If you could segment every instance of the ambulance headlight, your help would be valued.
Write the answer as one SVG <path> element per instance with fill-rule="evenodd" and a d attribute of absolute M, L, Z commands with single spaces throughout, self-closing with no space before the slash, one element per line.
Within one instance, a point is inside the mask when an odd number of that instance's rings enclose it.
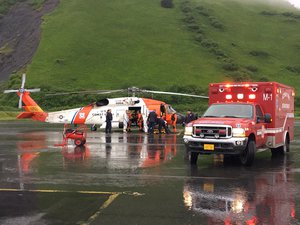
<path fill-rule="evenodd" d="M 191 136 L 193 132 L 193 127 L 191 126 L 186 126 L 185 128 L 184 135 L 187 136 Z"/>
<path fill-rule="evenodd" d="M 232 204 L 232 211 L 235 213 L 240 213 L 244 211 L 244 207 L 245 201 L 243 198 L 239 198 L 239 197 L 233 201 Z"/>
<path fill-rule="evenodd" d="M 232 136 L 235 137 L 245 137 L 246 136 L 245 131 L 243 128 L 233 128 L 232 131 Z"/>

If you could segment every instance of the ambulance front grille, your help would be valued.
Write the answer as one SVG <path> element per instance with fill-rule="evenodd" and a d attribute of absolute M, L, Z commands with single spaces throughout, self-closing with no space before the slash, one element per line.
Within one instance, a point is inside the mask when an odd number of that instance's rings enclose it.
<path fill-rule="evenodd" d="M 193 135 L 194 137 L 205 138 L 213 139 L 224 138 L 230 138 L 232 135 L 232 127 L 230 126 L 207 126 L 195 125 L 193 128 Z"/>

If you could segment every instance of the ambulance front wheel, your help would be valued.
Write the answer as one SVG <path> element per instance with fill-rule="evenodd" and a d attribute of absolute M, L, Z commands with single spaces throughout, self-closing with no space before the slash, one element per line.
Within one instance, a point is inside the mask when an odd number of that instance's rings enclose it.
<path fill-rule="evenodd" d="M 251 166 L 253 164 L 255 156 L 256 148 L 256 146 L 255 141 L 251 140 L 248 143 L 247 147 L 246 148 L 242 153 L 240 156 L 240 160 L 242 164 L 243 165 L 247 166 Z"/>

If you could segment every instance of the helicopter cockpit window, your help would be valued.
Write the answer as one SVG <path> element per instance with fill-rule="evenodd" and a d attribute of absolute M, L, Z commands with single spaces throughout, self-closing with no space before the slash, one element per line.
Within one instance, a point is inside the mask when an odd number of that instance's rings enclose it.
<path fill-rule="evenodd" d="M 168 114 L 176 113 L 176 111 L 171 107 L 173 106 L 168 105 L 167 110 Z"/>
<path fill-rule="evenodd" d="M 99 106 L 97 107 L 101 106 L 105 106 L 109 104 L 109 100 L 107 99 L 103 99 L 101 100 L 96 102 L 96 106 Z"/>

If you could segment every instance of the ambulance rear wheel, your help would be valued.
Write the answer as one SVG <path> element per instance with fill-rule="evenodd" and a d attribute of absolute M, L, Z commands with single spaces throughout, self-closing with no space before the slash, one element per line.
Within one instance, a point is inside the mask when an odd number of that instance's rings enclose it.
<path fill-rule="evenodd" d="M 241 165 L 250 166 L 253 164 L 255 156 L 256 148 L 256 146 L 255 141 L 251 140 L 248 143 L 247 147 L 242 153 L 240 156 L 240 162 L 243 164 Z"/>
<path fill-rule="evenodd" d="M 82 140 L 80 139 L 75 139 L 74 142 L 75 145 L 78 146 L 82 146 L 84 144 Z"/>
<path fill-rule="evenodd" d="M 284 145 L 277 148 L 275 148 L 271 149 L 272 155 L 272 157 L 280 156 L 281 155 L 285 155 L 288 151 L 289 153 L 290 147 L 290 142 L 288 134 L 285 139 Z"/>
<path fill-rule="evenodd" d="M 197 152 L 190 152 L 190 164 L 192 165 L 196 165 L 197 163 L 199 153 Z"/>
<path fill-rule="evenodd" d="M 279 147 L 278 151 L 279 149 L 279 154 L 284 155 L 288 152 L 289 152 L 290 148 L 290 143 L 288 134 L 285 139 L 284 145 L 280 147 Z"/>

